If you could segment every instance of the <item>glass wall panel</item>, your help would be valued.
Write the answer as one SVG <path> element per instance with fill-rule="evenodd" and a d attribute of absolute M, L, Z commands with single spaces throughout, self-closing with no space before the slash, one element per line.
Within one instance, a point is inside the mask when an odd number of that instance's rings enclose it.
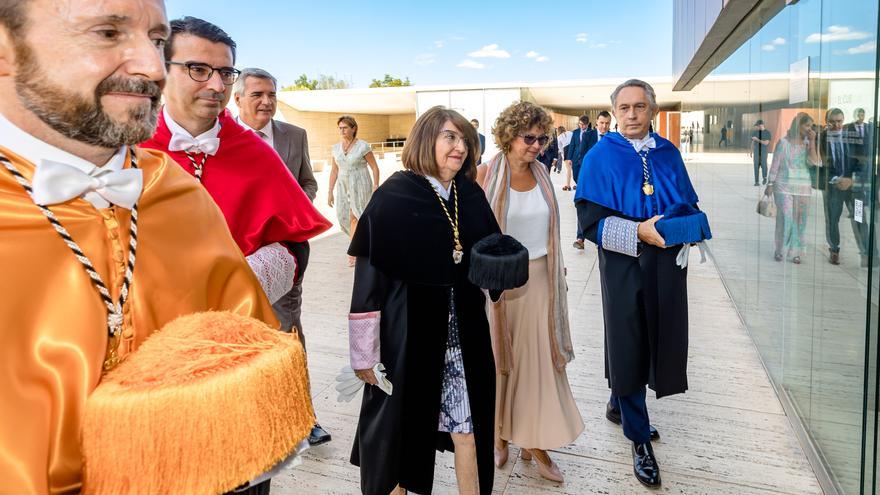
<path fill-rule="evenodd" d="M 682 134 L 695 133 L 689 145 L 691 173 L 713 225 L 712 249 L 723 278 L 750 332 L 772 379 L 812 441 L 836 488 L 843 493 L 876 493 L 877 373 L 878 258 L 874 238 L 877 161 L 877 64 L 878 2 L 859 0 L 799 0 L 769 19 L 748 19 L 762 28 L 692 91 L 682 99 Z M 763 198 L 777 210 L 773 217 L 759 215 L 755 209 Z"/>

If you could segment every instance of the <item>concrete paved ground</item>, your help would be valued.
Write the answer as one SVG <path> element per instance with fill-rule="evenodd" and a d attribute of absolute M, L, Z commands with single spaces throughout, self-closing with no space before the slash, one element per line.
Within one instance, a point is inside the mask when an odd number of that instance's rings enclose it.
<path fill-rule="evenodd" d="M 754 346 L 712 262 L 699 265 L 699 255 L 692 250 L 689 278 L 690 324 L 689 392 L 657 401 L 649 395 L 651 418 L 663 437 L 654 445 L 662 470 L 663 486 L 659 493 L 696 494 L 818 494 L 822 492 L 776 396 Z M 495 493 L 502 494 L 609 494 L 658 493 L 642 488 L 633 476 L 629 444 L 618 427 L 603 418 L 608 392 L 603 373 L 603 334 L 599 278 L 595 248 L 578 251 L 571 247 L 576 224 L 571 192 L 560 191 L 562 175 L 554 175 L 561 207 L 564 253 L 568 274 L 570 316 L 576 355 L 567 372 L 587 429 L 575 443 L 550 453 L 567 478 L 563 485 L 541 479 L 534 464 L 514 457 L 518 449 L 511 450 L 511 462 L 502 470 L 496 470 Z M 273 494 L 359 494 L 359 470 L 348 463 L 360 402 L 359 397 L 349 403 L 337 403 L 334 376 L 348 363 L 347 318 L 353 271 L 346 266 L 347 239 L 336 231 L 314 242 L 305 284 L 303 321 L 307 342 L 314 401 L 320 423 L 334 435 L 331 443 L 309 450 L 302 465 L 285 471 L 273 480 Z M 444 494 L 456 493 L 451 453 L 438 454 L 433 492 Z M 326 207 L 327 172 L 317 175 L 322 186 L 317 203 L 329 218 L 336 219 Z M 396 164 L 389 160 L 382 168 L 383 179 L 391 173 Z"/>

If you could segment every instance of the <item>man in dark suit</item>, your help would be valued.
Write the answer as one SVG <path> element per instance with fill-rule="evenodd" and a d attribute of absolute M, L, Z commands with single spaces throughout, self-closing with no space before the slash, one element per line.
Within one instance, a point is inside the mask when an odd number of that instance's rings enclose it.
<path fill-rule="evenodd" d="M 839 222 L 845 204 L 849 212 L 854 212 L 856 202 L 865 205 L 864 190 L 863 165 L 857 155 L 862 142 L 857 134 L 853 135 L 843 127 L 844 114 L 839 108 L 831 108 L 826 115 L 827 128 L 820 134 L 818 143 L 824 170 L 818 180 L 818 186 L 823 192 L 823 199 L 826 221 L 826 238 L 829 248 L 829 262 L 837 266 L 840 262 L 840 233 Z M 861 259 L 861 266 L 867 266 L 868 226 L 863 215 L 854 215 L 851 220 L 852 228 Z"/>
<path fill-rule="evenodd" d="M 252 130 L 276 151 L 309 198 L 314 201 L 318 187 L 311 168 L 306 131 L 302 128 L 278 121 L 273 118 L 277 108 L 277 81 L 271 74 L 264 70 L 256 68 L 244 68 L 234 85 L 234 97 L 239 110 L 239 123 Z M 310 248 L 307 242 L 285 245 L 296 258 L 298 270 L 292 289 L 273 304 L 273 308 L 281 324 L 281 329 L 286 332 L 296 331 L 305 349 L 305 339 L 301 322 L 302 290 L 302 281 L 308 262 Z M 310 445 L 318 445 L 330 441 L 331 435 L 316 423 L 309 437 Z"/>
<path fill-rule="evenodd" d="M 479 132 L 479 121 L 476 119 L 471 119 L 470 122 L 473 127 L 477 131 L 480 143 L 479 154 L 476 161 L 477 165 L 481 164 L 481 160 L 483 152 L 484 152 L 486 147 L 485 142 L 485 135 Z"/>
<path fill-rule="evenodd" d="M 580 139 L 577 147 L 572 149 L 576 151 L 572 153 L 572 171 L 575 183 L 579 182 L 581 166 L 585 157 L 589 151 L 610 129 L 611 119 L 610 113 L 606 111 L 601 111 L 598 116 L 595 128 L 589 129 L 589 121 L 586 116 L 582 116 L 579 121 L 580 133 L 583 137 Z M 578 228 L 576 240 L 572 245 L 578 249 L 584 249 L 584 233 Z M 574 136 L 571 141 L 574 142 Z"/>

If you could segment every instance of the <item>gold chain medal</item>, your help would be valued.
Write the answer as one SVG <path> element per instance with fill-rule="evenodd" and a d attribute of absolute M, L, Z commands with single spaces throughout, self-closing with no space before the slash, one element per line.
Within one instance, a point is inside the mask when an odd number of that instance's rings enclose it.
<path fill-rule="evenodd" d="M 459 223 L 457 190 L 455 181 L 453 180 L 451 185 L 452 193 L 454 199 L 455 217 L 454 221 L 447 208 L 445 203 L 436 188 L 432 185 L 430 186 L 435 193 L 448 219 L 453 231 L 454 249 L 452 253 L 452 259 L 455 264 L 460 264 L 463 258 L 463 247 L 460 242 L 459 233 Z"/>
<path fill-rule="evenodd" d="M 646 181 L 643 185 L 642 190 L 644 194 L 649 196 L 653 195 L 654 191 L 653 185 L 647 182 Z"/>

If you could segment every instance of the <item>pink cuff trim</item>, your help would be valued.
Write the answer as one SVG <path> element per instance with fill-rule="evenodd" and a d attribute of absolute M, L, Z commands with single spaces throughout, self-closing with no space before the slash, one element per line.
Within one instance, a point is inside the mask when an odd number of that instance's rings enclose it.
<path fill-rule="evenodd" d="M 380 311 L 363 313 L 349 313 L 349 341 L 350 363 L 353 370 L 371 369 L 376 364 L 380 362 L 379 330 L 380 326 Z"/>

